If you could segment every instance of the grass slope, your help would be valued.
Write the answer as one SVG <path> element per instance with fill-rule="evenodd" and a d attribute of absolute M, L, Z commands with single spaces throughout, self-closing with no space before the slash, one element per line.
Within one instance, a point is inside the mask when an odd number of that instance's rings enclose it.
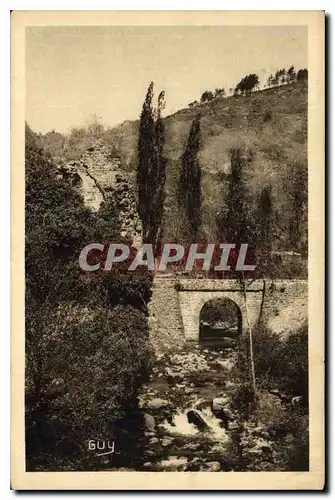
<path fill-rule="evenodd" d="M 307 83 L 295 83 L 256 92 L 249 96 L 233 96 L 226 98 L 219 98 L 193 108 L 183 109 L 172 115 L 165 118 L 166 134 L 165 153 L 168 159 L 166 189 L 167 189 L 165 230 L 166 238 L 174 238 L 175 207 L 175 190 L 179 173 L 180 157 L 183 151 L 191 123 L 197 114 L 201 113 L 201 130 L 202 138 L 201 161 L 203 172 L 204 216 L 204 228 L 209 238 L 213 238 L 215 230 L 215 213 L 221 208 L 223 201 L 223 184 L 229 169 L 229 149 L 235 146 L 251 148 L 254 154 L 253 161 L 246 175 L 255 203 L 260 190 L 267 184 L 272 184 L 276 206 L 279 216 L 279 237 L 276 247 L 289 249 L 287 231 L 290 206 L 285 186 L 289 185 L 297 164 L 303 164 L 307 169 Z M 136 166 L 136 155 L 139 121 L 127 121 L 119 126 L 106 132 L 105 140 L 114 145 L 122 157 L 127 170 L 135 172 Z"/>

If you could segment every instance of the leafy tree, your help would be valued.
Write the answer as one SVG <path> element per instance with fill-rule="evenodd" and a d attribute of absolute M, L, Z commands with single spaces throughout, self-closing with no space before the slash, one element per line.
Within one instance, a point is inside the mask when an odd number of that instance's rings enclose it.
<path fill-rule="evenodd" d="M 235 94 L 250 95 L 251 92 L 256 89 L 259 88 L 259 84 L 260 84 L 258 75 L 254 74 L 250 74 L 241 79 L 241 80 L 237 85 L 234 92 Z"/>
<path fill-rule="evenodd" d="M 208 102 L 212 100 L 213 100 L 214 96 L 212 91 L 205 91 L 201 96 L 200 102 L 205 103 L 203 102 Z"/>
<path fill-rule="evenodd" d="M 254 235 L 255 231 L 250 208 L 250 198 L 245 180 L 245 171 L 248 164 L 252 159 L 252 154 L 244 154 L 240 148 L 236 148 L 230 150 L 231 169 L 228 184 L 226 200 L 226 206 L 218 216 L 217 220 L 218 230 L 218 236 L 221 242 L 225 241 L 233 243 L 237 246 L 243 243 L 254 243 Z M 256 384 L 253 349 L 253 334 L 250 321 L 247 303 L 247 283 L 244 273 L 238 273 L 236 276 L 237 281 L 241 284 L 241 291 L 243 294 L 245 304 L 246 312 L 249 342 L 250 378 L 253 396 L 255 397 L 256 391 Z"/>
<path fill-rule="evenodd" d="M 297 75 L 293 65 L 288 69 L 287 74 L 288 83 L 294 83 L 292 82 L 296 81 Z"/>
<path fill-rule="evenodd" d="M 79 251 L 91 241 L 103 242 L 119 235 L 118 220 L 112 203 L 106 202 L 98 213 L 92 213 L 84 205 L 82 198 L 66 179 L 61 177 L 55 165 L 36 144 L 36 136 L 26 125 L 25 169 L 26 173 L 26 230 L 25 263 L 26 290 L 25 301 L 26 375 L 25 409 L 26 413 L 26 446 L 27 470 L 89 470 L 97 466 L 83 448 L 92 435 L 103 437 L 107 431 L 114 428 L 118 419 L 123 418 L 125 408 L 136 408 L 137 389 L 146 376 L 150 354 L 147 333 L 146 304 L 150 296 L 150 275 L 143 279 L 110 273 L 88 275 L 80 270 L 78 263 Z"/>
<path fill-rule="evenodd" d="M 87 128 L 88 134 L 92 136 L 97 139 L 99 139 L 104 131 L 104 127 L 102 122 L 102 118 L 95 114 L 92 114 L 89 119 L 87 124 Z"/>
<path fill-rule="evenodd" d="M 59 133 L 53 130 L 48 132 L 43 136 L 41 138 L 41 144 L 46 154 L 53 158 L 57 157 L 60 158 L 62 157 L 64 152 L 65 138 L 64 134 Z"/>
<path fill-rule="evenodd" d="M 297 81 L 299 82 L 303 81 L 307 81 L 308 79 L 308 70 L 306 69 L 300 69 L 297 74 Z"/>
<path fill-rule="evenodd" d="M 186 215 L 192 241 L 196 241 L 200 231 L 202 214 L 201 211 L 202 199 L 201 180 L 202 174 L 199 159 L 199 155 L 201 139 L 200 124 L 200 114 L 193 121 L 189 133 L 185 150 L 181 159 L 181 169 L 178 188 L 179 202 Z"/>
<path fill-rule="evenodd" d="M 261 191 L 255 216 L 257 236 L 257 258 L 258 262 L 257 269 L 259 271 L 264 275 L 266 274 L 267 268 L 271 258 L 271 254 L 273 246 L 273 242 L 275 235 L 276 213 L 274 209 L 272 190 L 272 186 L 265 186 Z"/>
<path fill-rule="evenodd" d="M 273 85 L 273 78 L 274 78 L 272 74 L 268 77 L 266 84 L 267 87 L 272 87 Z"/>
<path fill-rule="evenodd" d="M 278 86 L 280 81 L 280 77 L 279 70 L 277 70 L 273 78 L 273 86 Z"/>
<path fill-rule="evenodd" d="M 233 148 L 230 152 L 230 172 L 227 189 L 225 207 L 218 215 L 217 220 L 218 236 L 220 241 L 226 241 L 234 243 L 238 245 L 242 243 L 251 242 L 254 235 L 254 227 L 251 215 L 251 201 L 245 179 L 245 171 L 248 164 L 252 159 L 252 153 L 245 153 L 239 148 Z"/>
<path fill-rule="evenodd" d="M 164 92 L 161 92 L 158 99 L 158 106 L 156 111 L 152 104 L 154 84 L 151 81 L 143 106 L 140 119 L 138 147 L 138 165 L 137 174 L 138 196 L 138 207 L 143 229 L 143 239 L 152 243 L 157 243 L 160 239 L 162 216 L 163 212 L 166 160 L 163 155 L 164 141 L 164 125 L 161 115 L 164 104 Z"/>
<path fill-rule="evenodd" d="M 286 79 L 286 71 L 284 67 L 283 69 L 282 69 L 278 71 L 279 83 L 281 84 L 285 84 L 287 80 Z"/>
<path fill-rule="evenodd" d="M 83 127 L 73 127 L 70 131 L 66 138 L 64 148 L 64 155 L 66 160 L 78 160 L 91 144 L 92 142 L 92 136 L 88 133 L 87 128 Z"/>
<path fill-rule="evenodd" d="M 226 93 L 225 94 L 225 89 L 223 88 L 216 88 L 215 90 L 214 97 L 225 97 Z"/>
<path fill-rule="evenodd" d="M 289 228 L 289 236 L 291 245 L 295 250 L 307 253 L 307 220 L 308 187 L 308 174 L 306 166 L 301 164 L 297 164 L 295 169 L 295 173 L 288 189 L 291 205 Z"/>
<path fill-rule="evenodd" d="M 154 181 L 152 186 L 156 189 L 153 192 L 153 211 L 152 215 L 153 227 L 151 238 L 157 243 L 161 241 L 162 233 L 162 223 L 165 195 L 166 169 L 166 159 L 164 156 L 165 128 L 162 116 L 162 111 L 165 105 L 165 92 L 161 91 L 159 95 L 156 115 L 155 132 L 156 158 L 156 162 L 157 166 L 153 176 Z"/>

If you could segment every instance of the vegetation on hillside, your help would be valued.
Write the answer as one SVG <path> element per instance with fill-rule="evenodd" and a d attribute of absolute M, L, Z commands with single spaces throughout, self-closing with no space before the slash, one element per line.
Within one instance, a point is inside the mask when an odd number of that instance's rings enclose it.
<path fill-rule="evenodd" d="M 137 180 L 139 213 L 143 226 L 143 241 L 157 244 L 165 240 L 210 243 L 214 242 L 249 243 L 258 265 L 256 276 L 284 277 L 304 276 L 305 268 L 272 261 L 272 251 L 294 250 L 307 257 L 307 99 L 306 90 L 307 70 L 294 71 L 294 67 L 279 71 L 268 81 L 270 88 L 258 93 L 259 77 L 254 74 L 246 75 L 236 86 L 235 95 L 224 99 L 224 88 L 203 92 L 201 114 L 196 105 L 163 119 L 164 91 L 159 94 L 157 108 L 153 104 L 154 83 L 148 87 L 139 122 L 130 122 L 109 131 L 98 117 L 92 117 L 86 127 L 72 130 L 67 137 L 53 131 L 43 136 L 35 134 L 26 126 L 26 444 L 27 470 L 93 470 L 101 468 L 101 464 L 93 460 L 87 449 L 87 440 L 111 435 L 117 439 L 127 433 L 131 419 L 138 411 L 138 394 L 142 383 L 148 379 L 152 358 L 148 335 L 147 306 L 151 293 L 152 277 L 149 273 L 138 276 L 120 272 L 84 274 L 77 264 L 80 250 L 91 241 L 107 242 L 111 239 L 121 240 L 116 207 L 111 199 L 103 203 L 97 213 L 91 212 L 84 204 L 81 196 L 66 179 L 60 177 L 55 163 L 74 159 L 89 146 L 93 138 L 99 138 L 114 146 L 122 154 L 124 166 Z M 282 454 L 282 470 L 305 470 L 308 466 L 308 349 L 306 328 L 296 332 L 282 342 L 260 323 L 259 328 L 240 340 L 239 352 L 241 381 L 236 392 L 236 408 L 244 418 L 265 421 L 275 440 L 292 439 Z M 271 408 L 269 393 L 274 387 L 287 398 L 299 394 L 301 404 L 287 422 L 287 410 L 277 415 Z M 243 274 L 240 282 L 246 298 L 246 278 Z"/>
<path fill-rule="evenodd" d="M 138 188 L 138 210 L 142 222 L 143 232 L 143 241 L 157 244 L 160 241 L 162 229 L 161 227 L 163 214 L 165 191 L 164 192 L 166 175 L 165 171 L 166 163 L 164 155 L 164 142 L 165 138 L 164 129 L 164 123 L 161 116 L 162 110 L 164 106 L 164 92 L 159 93 L 157 108 L 155 109 L 152 102 L 153 98 L 154 86 L 153 81 L 149 86 L 142 110 L 140 119 L 138 143 L 137 190 Z"/>
<path fill-rule="evenodd" d="M 199 154 L 201 143 L 200 116 L 197 116 L 192 122 L 184 153 L 181 158 L 181 164 L 177 199 L 180 210 L 181 218 L 184 216 L 184 233 L 182 241 L 186 241 L 197 242 L 200 235 L 202 216 L 202 187 L 201 183 L 202 173 L 199 160 Z"/>
<path fill-rule="evenodd" d="M 202 239 L 209 242 L 215 241 L 217 232 L 216 214 L 222 210 L 222 187 L 229 182 L 230 168 L 229 150 L 237 147 L 246 151 L 252 149 L 254 159 L 245 166 L 250 194 L 251 211 L 256 212 L 263 189 L 270 185 L 273 209 L 277 215 L 273 232 L 272 251 L 277 253 L 291 251 L 301 252 L 304 259 L 307 254 L 307 234 L 306 201 L 302 203 L 300 228 L 294 228 L 294 220 L 299 220 L 292 215 L 300 210 L 294 194 L 295 180 L 302 170 L 307 179 L 307 85 L 304 79 L 298 81 L 292 76 L 292 83 L 265 89 L 245 97 L 239 95 L 216 99 L 203 103 L 200 121 L 202 141 L 198 156 L 202 174 Z M 181 163 L 192 121 L 199 115 L 199 108 L 195 106 L 163 119 L 164 129 L 164 155 L 166 178 L 165 184 L 164 211 L 162 222 L 162 234 L 165 241 L 176 241 L 180 236 L 180 212 L 177 204 Z M 123 168 L 135 177 L 138 164 L 138 122 L 129 122 L 113 129 L 104 129 L 100 138 L 116 149 L 122 158 Z M 88 130 L 73 131 L 61 141 L 60 135 L 55 132 L 38 138 L 40 145 L 45 139 L 45 149 L 64 161 L 79 155 L 89 144 L 92 138 Z M 293 268 L 288 275 L 301 275 L 303 266 L 297 263 L 292 263 Z M 62 143 L 64 149 L 56 150 Z M 55 137 L 55 144 L 50 140 Z M 71 154 L 66 153 L 71 149 Z"/>
<path fill-rule="evenodd" d="M 96 273 L 92 278 L 80 270 L 78 263 L 79 251 L 91 241 L 107 242 L 109 238 L 120 238 L 113 204 L 101 207 L 101 214 L 89 212 L 79 195 L 66 180 L 58 178 L 54 163 L 37 147 L 33 132 L 26 126 L 25 164 L 26 168 L 26 242 L 25 253 L 26 297 L 25 310 L 26 332 L 26 446 L 27 470 L 91 470 L 99 466 L 87 451 L 88 439 L 118 434 L 115 425 L 121 426 L 126 414 L 137 408 L 137 392 L 142 382 L 146 379 L 150 363 L 150 350 L 148 338 L 146 304 L 150 297 L 151 285 L 150 275 L 140 277 L 109 273 Z"/>

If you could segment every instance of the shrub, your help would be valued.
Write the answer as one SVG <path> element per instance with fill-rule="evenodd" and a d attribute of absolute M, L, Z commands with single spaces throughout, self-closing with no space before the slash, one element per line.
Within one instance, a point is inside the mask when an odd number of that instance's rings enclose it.
<path fill-rule="evenodd" d="M 254 335 L 254 352 L 256 376 L 259 384 L 263 387 L 270 388 L 277 387 L 293 395 L 302 395 L 307 406 L 308 398 L 308 333 L 307 324 L 297 331 L 292 333 L 284 340 L 280 340 L 277 335 L 262 326 Z"/>
<path fill-rule="evenodd" d="M 69 307 L 65 305 L 55 311 L 35 310 L 35 320 L 27 324 L 27 361 L 26 384 L 26 450 L 29 470 L 34 470 L 41 461 L 45 469 L 56 470 L 65 466 L 62 456 L 77 461 L 80 468 L 80 459 L 85 461 L 85 451 L 89 439 L 113 437 L 117 439 L 115 428 L 116 422 L 125 417 L 127 410 L 135 408 L 138 388 L 147 378 L 151 362 L 151 355 L 145 314 L 129 306 L 118 306 L 112 310 Z M 91 466 L 84 461 L 81 465 Z M 34 346 L 28 345 L 33 340 Z"/>
<path fill-rule="evenodd" d="M 146 305 L 150 297 L 151 275 L 135 276 L 112 273 L 97 273 L 90 276 L 80 270 L 77 260 L 81 248 L 91 241 L 105 241 L 118 234 L 117 218 L 113 205 L 106 205 L 100 213 L 94 214 L 84 206 L 82 198 L 67 181 L 58 177 L 56 167 L 36 145 L 34 134 L 27 127 L 26 134 L 26 295 L 25 307 L 26 335 L 26 380 L 25 405 L 27 470 L 94 470 L 98 466 L 87 450 L 87 440 L 96 438 L 105 439 L 118 434 L 118 427 L 127 413 L 137 412 L 137 390 L 146 378 L 151 366 L 151 353 L 148 337 Z"/>
<path fill-rule="evenodd" d="M 263 117 L 263 121 L 266 122 L 272 121 L 273 115 L 271 110 L 267 110 L 264 114 Z"/>

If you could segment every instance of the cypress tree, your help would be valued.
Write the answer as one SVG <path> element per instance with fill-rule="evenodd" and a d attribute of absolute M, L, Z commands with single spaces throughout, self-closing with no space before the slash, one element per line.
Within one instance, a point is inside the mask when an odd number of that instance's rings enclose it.
<path fill-rule="evenodd" d="M 230 150 L 231 171 L 229 178 L 225 209 L 220 213 L 217 219 L 218 235 L 221 243 L 226 237 L 226 241 L 236 244 L 236 247 L 243 243 L 249 243 L 253 241 L 254 237 L 254 226 L 251 219 L 250 214 L 251 205 L 245 181 L 245 168 L 247 163 L 251 161 L 251 155 L 245 156 L 240 148 Z M 246 313 L 249 344 L 248 349 L 250 372 L 250 382 L 254 398 L 256 394 L 256 383 L 253 344 L 253 334 L 249 314 L 247 299 L 247 283 L 243 272 L 237 274 L 236 278 L 241 286 L 241 291 L 243 294 Z"/>
<path fill-rule="evenodd" d="M 276 214 L 274 210 L 273 202 L 272 187 L 270 186 L 265 186 L 260 193 L 256 215 L 257 246 L 258 268 L 264 275 L 271 257 L 271 253 L 273 244 L 274 232 L 276 218 Z"/>
<path fill-rule="evenodd" d="M 253 238 L 253 225 L 250 215 L 251 205 L 245 181 L 245 175 L 244 170 L 250 158 L 245 156 L 240 148 L 236 148 L 230 150 L 230 160 L 231 168 L 226 196 L 225 208 L 218 214 L 217 223 L 218 238 L 221 242 L 225 240 L 234 243 L 238 245 L 242 243 L 249 243 Z"/>
<path fill-rule="evenodd" d="M 138 196 L 138 208 L 143 230 L 143 240 L 152 243 L 157 243 L 161 236 L 161 227 L 164 199 L 164 188 L 166 175 L 165 173 L 166 161 L 163 154 L 164 142 L 164 126 L 161 114 L 164 104 L 164 92 L 161 92 L 158 99 L 158 106 L 156 111 L 153 106 L 153 96 L 154 82 L 150 83 L 143 106 L 140 118 L 138 149 L 138 165 L 137 174 Z"/>
<path fill-rule="evenodd" d="M 179 180 L 178 192 L 179 202 L 186 216 L 189 233 L 194 242 L 199 235 L 202 219 L 202 191 L 201 184 L 202 174 L 199 159 L 199 154 L 201 141 L 200 120 L 199 114 L 193 121 L 190 129 L 186 147 L 181 159 L 181 168 Z"/>
<path fill-rule="evenodd" d="M 307 253 L 307 234 L 307 224 L 306 217 L 308 198 L 308 174 L 306 166 L 298 164 L 296 168 L 289 193 L 291 200 L 291 211 L 289 223 L 289 238 L 292 246 L 297 252 L 302 251 Z"/>

